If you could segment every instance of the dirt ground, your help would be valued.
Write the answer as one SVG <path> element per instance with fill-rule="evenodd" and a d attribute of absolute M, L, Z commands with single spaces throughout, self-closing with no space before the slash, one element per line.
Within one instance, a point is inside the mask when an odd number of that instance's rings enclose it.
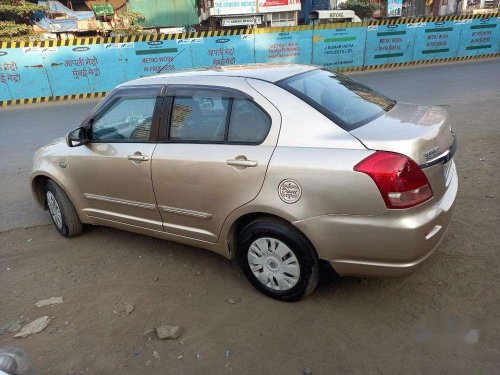
<path fill-rule="evenodd" d="M 360 280 L 352 278 L 336 279 L 326 271 L 321 285 L 313 296 L 296 303 L 281 303 L 261 295 L 247 282 L 235 263 L 203 250 L 103 227 L 89 227 L 82 236 L 70 240 L 62 238 L 50 224 L 0 231 L 0 326 L 13 320 L 34 319 L 43 315 L 54 316 L 53 322 L 42 332 L 20 340 L 8 332 L 0 336 L 0 347 L 15 345 L 28 352 L 42 374 L 308 374 L 397 374 L 401 373 L 478 374 L 500 373 L 500 173 L 500 90 L 468 98 L 458 95 L 446 99 L 459 139 L 459 149 L 456 159 L 460 182 L 457 206 L 450 228 L 441 246 L 415 273 L 405 278 Z M 179 340 L 157 340 L 153 334 L 144 335 L 144 331 L 162 324 L 181 325 L 186 329 Z M 63 295 L 63 304 L 38 308 L 34 306 L 37 301 Z M 383 73 L 358 77 L 375 85 Z M 129 315 L 119 314 L 125 301 L 136 307 Z M 234 304 L 226 303 L 229 298 L 242 300 Z"/>

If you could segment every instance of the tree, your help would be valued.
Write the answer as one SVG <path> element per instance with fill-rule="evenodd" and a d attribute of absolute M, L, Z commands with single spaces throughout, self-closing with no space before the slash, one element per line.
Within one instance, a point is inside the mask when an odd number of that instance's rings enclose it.
<path fill-rule="evenodd" d="M 25 0 L 0 0 L 0 41 L 12 41 L 27 40 L 33 35 L 33 31 L 30 25 L 30 19 L 36 12 L 44 10 L 44 7 Z"/>
<path fill-rule="evenodd" d="M 142 34 L 142 27 L 140 26 L 140 22 L 144 22 L 145 18 L 140 12 L 126 11 L 115 16 L 114 23 L 114 31 L 117 35 L 122 36 L 133 36 Z"/>
<path fill-rule="evenodd" d="M 362 19 L 366 17 L 370 17 L 377 8 L 375 4 L 372 3 L 368 0 L 348 0 L 341 3 L 338 7 L 339 9 L 348 10 L 353 10 L 357 16 Z"/>
<path fill-rule="evenodd" d="M 29 24 L 30 20 L 34 13 L 44 10 L 44 7 L 24 0 L 1 0 L 0 5 L 0 21 L 12 21 L 16 23 L 20 23 Z"/>
<path fill-rule="evenodd" d="M 0 21 L 0 42 L 16 41 L 20 41 L 27 40 L 33 35 L 33 30 L 31 26 L 23 24 L 16 24 L 15 22 L 7 21 Z"/>

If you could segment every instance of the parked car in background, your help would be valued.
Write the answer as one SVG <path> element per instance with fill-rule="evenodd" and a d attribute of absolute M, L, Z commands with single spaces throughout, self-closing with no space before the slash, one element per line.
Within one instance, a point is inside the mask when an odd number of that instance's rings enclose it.
<path fill-rule="evenodd" d="M 458 180 L 453 158 L 457 143 L 444 108 L 399 103 L 343 75 L 305 65 L 247 65 L 196 70 L 151 76 L 122 84 L 107 96 L 67 138 L 41 148 L 35 155 L 31 184 L 35 198 L 43 208 L 48 209 L 57 229 L 63 236 L 71 237 L 81 233 L 84 224 L 104 225 L 204 248 L 237 260 L 251 283 L 265 295 L 291 302 L 311 293 L 318 284 L 318 262 L 325 259 L 340 275 L 361 276 L 398 276 L 410 272 L 432 254 L 442 240 L 449 223 L 457 192 Z"/>

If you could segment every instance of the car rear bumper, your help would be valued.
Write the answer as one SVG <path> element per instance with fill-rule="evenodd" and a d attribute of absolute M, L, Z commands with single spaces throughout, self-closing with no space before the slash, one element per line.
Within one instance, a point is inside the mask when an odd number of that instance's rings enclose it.
<path fill-rule="evenodd" d="M 434 199 L 410 210 L 389 210 L 387 214 L 381 216 L 325 215 L 295 222 L 294 225 L 298 228 L 308 237 L 315 247 L 320 258 L 329 261 L 338 274 L 346 276 L 400 276 L 410 273 L 421 263 L 431 255 L 441 242 L 449 225 L 458 189 L 458 179 L 454 163 L 451 170 L 452 178 L 446 191 L 438 202 Z"/>

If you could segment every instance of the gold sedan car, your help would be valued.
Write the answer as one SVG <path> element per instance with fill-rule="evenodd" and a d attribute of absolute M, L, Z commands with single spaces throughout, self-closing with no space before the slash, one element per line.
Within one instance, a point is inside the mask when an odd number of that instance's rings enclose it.
<path fill-rule="evenodd" d="M 449 223 L 457 192 L 458 178 L 452 157 L 457 146 L 445 109 L 398 103 L 343 75 L 305 65 L 251 65 L 224 68 L 196 70 L 152 76 L 122 84 L 112 91 L 66 139 L 41 148 L 35 155 L 31 185 L 36 200 L 49 211 L 57 229 L 63 236 L 72 237 L 82 232 L 83 224 L 104 225 L 200 247 L 237 259 L 251 283 L 267 296 L 288 301 L 296 300 L 314 291 L 318 281 L 318 263 L 326 260 L 338 274 L 356 276 L 397 276 L 410 272 L 433 252 L 442 240 Z"/>

